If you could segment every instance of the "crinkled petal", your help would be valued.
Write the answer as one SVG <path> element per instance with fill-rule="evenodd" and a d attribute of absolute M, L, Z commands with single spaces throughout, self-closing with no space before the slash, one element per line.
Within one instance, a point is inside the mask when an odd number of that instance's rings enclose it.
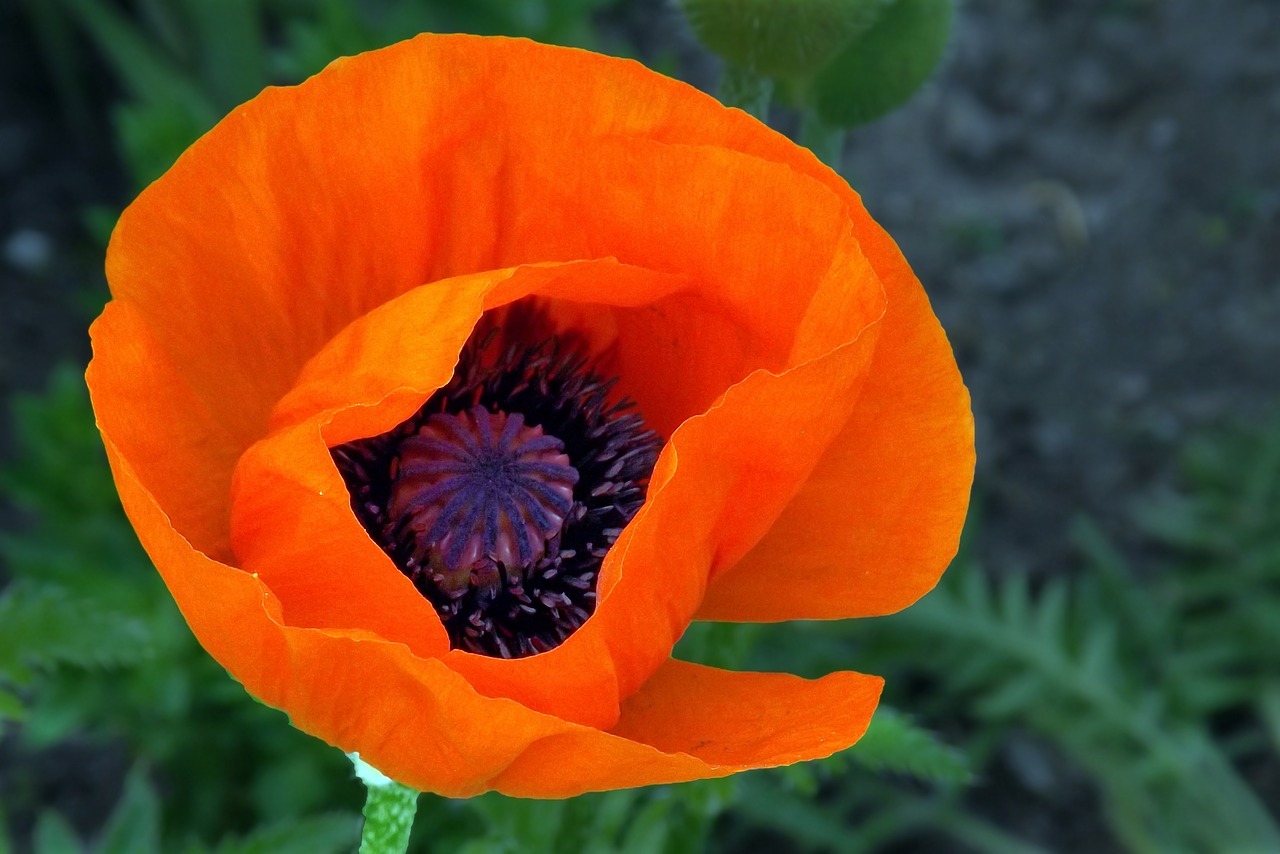
<path fill-rule="evenodd" d="M 932 588 L 954 555 L 967 509 L 974 462 L 973 424 L 967 395 L 944 335 L 919 289 L 902 288 L 891 301 L 868 377 L 851 418 L 789 506 L 762 541 L 709 588 L 698 617 L 716 620 L 766 621 L 877 616 L 903 609 Z"/>
<path fill-rule="evenodd" d="M 246 685 L 263 702 L 287 710 L 293 723 L 344 750 L 355 751 L 388 775 L 420 790 L 461 798 L 490 789 L 527 797 L 565 797 L 588 791 L 719 776 L 741 770 L 825 756 L 856 741 L 865 729 L 878 697 L 880 679 L 841 672 L 813 681 L 778 674 L 738 674 L 672 661 L 640 691 L 628 700 L 612 733 L 536 713 L 512 701 L 483 697 L 439 660 L 417 658 L 407 647 L 363 633 L 297 628 L 281 625 L 279 603 L 259 578 L 201 555 L 176 533 L 109 438 L 106 449 L 127 510 L 140 522 L 140 537 L 183 609 L 184 616 L 214 656 L 247 679 Z"/>
<path fill-rule="evenodd" d="M 90 329 L 95 355 L 86 374 L 98 426 L 105 435 L 110 435 L 124 458 L 144 462 L 146 487 L 164 506 L 168 517 L 199 550 L 221 559 L 231 559 L 227 513 L 232 471 L 241 449 L 227 414 L 238 402 L 230 398 L 227 407 L 213 407 L 206 402 L 164 352 L 135 304 L 116 301 L 109 304 Z"/>
<path fill-rule="evenodd" d="M 666 661 L 671 646 L 693 615 L 762 620 L 887 612 L 931 587 L 955 547 L 972 471 L 972 418 L 950 351 L 914 275 L 850 189 L 810 155 L 751 119 L 634 63 L 519 41 L 429 36 L 336 64 L 298 88 L 270 90 L 220 123 L 122 215 L 107 260 L 115 303 L 95 325 L 90 387 L 125 507 L 202 644 L 261 700 L 288 710 L 295 723 L 414 786 L 457 796 L 489 789 L 540 796 L 700 777 L 824 754 L 857 740 L 874 705 L 873 679 L 842 673 L 813 682 L 760 674 L 733 675 Z M 446 649 L 433 611 L 358 529 L 325 447 L 387 429 L 412 412 L 438 384 L 478 312 L 530 294 L 541 297 L 559 328 L 583 334 L 600 362 L 669 440 L 652 478 L 649 499 L 604 562 L 597 614 L 552 652 L 510 663 Z M 397 340 L 356 333 L 403 297 L 436 301 L 449 332 L 399 367 L 386 363 L 422 338 L 408 323 Z M 600 282 L 553 263 L 608 258 Z M 447 280 L 479 287 L 429 297 L 414 290 Z M 232 470 L 240 455 L 235 546 L 232 550 Z"/>
<path fill-rule="evenodd" d="M 852 672 L 837 672 L 813 681 L 786 674 L 732 672 L 670 659 L 624 706 L 621 717 L 608 738 L 582 731 L 567 732 L 533 745 L 495 780 L 495 788 L 513 796 L 558 797 L 590 791 L 721 776 L 750 768 L 769 767 L 826 757 L 855 743 L 864 734 L 879 699 L 883 679 Z"/>
<path fill-rule="evenodd" d="M 453 650 L 434 610 L 359 525 L 328 448 L 351 439 L 386 432 L 409 416 L 451 375 L 459 351 L 483 307 L 536 294 L 546 299 L 569 302 L 605 291 L 622 305 L 658 299 L 683 285 L 679 278 L 603 260 L 531 266 L 445 280 L 416 288 L 359 318 L 336 336 L 305 367 L 296 386 L 286 394 L 270 419 L 275 431 L 246 452 L 237 466 L 232 513 L 235 551 L 243 570 L 257 574 L 280 600 L 284 620 L 291 626 L 333 629 L 358 628 L 405 645 L 420 657 L 441 657 L 485 695 L 513 698 L 531 708 L 581 723 L 607 727 L 616 720 L 620 700 L 612 655 L 597 633 L 586 633 L 553 653 L 510 662 Z M 631 638 L 630 647 L 647 645 L 649 638 Z M 681 609 L 689 613 L 697 602 L 686 600 Z M 666 657 L 670 644 L 652 654 Z"/>

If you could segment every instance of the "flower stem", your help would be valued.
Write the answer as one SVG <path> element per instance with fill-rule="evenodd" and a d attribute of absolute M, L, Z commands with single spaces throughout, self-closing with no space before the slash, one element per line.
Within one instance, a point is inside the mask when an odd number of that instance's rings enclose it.
<path fill-rule="evenodd" d="M 769 108 L 773 93 L 773 80 L 743 67 L 728 63 L 723 71 L 718 90 L 719 99 L 727 106 L 739 108 L 763 122 L 767 122 Z"/>
<path fill-rule="evenodd" d="M 843 164 L 843 151 L 846 134 L 843 128 L 827 124 L 817 115 L 816 111 L 809 111 L 803 116 L 800 133 L 800 142 L 807 147 L 821 160 L 839 173 Z"/>
<path fill-rule="evenodd" d="M 363 812 L 364 819 L 359 854 L 404 854 L 407 849 L 417 807 L 419 792 L 396 782 L 387 777 L 362 760 L 358 754 L 347 754 L 355 766 L 357 775 L 366 785 L 367 797 Z"/>

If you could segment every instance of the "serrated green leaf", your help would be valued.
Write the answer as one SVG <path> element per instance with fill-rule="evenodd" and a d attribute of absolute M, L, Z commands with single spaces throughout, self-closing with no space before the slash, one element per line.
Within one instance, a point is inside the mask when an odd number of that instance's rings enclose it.
<path fill-rule="evenodd" d="M 1034 707 L 1043 693 L 1043 684 L 1033 675 L 1026 674 L 1008 677 L 1000 684 L 978 698 L 973 705 L 979 715 L 992 720 L 1007 720 L 1018 717 L 1029 708 Z"/>
<path fill-rule="evenodd" d="M 680 0 L 693 31 L 707 47 L 730 62 L 754 72 L 776 77 L 808 77 L 826 65 L 843 45 L 871 27 L 889 0 Z"/>
<path fill-rule="evenodd" d="M 951 28 L 953 0 L 893 0 L 871 26 L 847 42 L 815 78 L 810 99 L 824 123 L 842 127 L 862 125 L 881 116 L 905 102 L 929 79 L 943 57 Z"/>
<path fill-rule="evenodd" d="M 1000 614 L 1003 621 L 1014 627 L 1023 628 L 1029 627 L 1029 616 L 1031 610 L 1030 588 L 1026 575 L 1018 574 L 1005 579 L 998 587 Z"/>
<path fill-rule="evenodd" d="M 1058 639 L 1065 637 L 1067 633 L 1068 592 L 1067 584 L 1061 579 L 1050 580 L 1041 590 L 1037 601 L 1035 619 L 1037 631 L 1042 637 Z"/>
<path fill-rule="evenodd" d="M 145 773 L 139 768 L 134 768 L 126 780 L 123 792 L 111 814 L 95 849 L 95 854 L 160 854 L 160 806 L 158 797 Z"/>
<path fill-rule="evenodd" d="M 1100 682 L 1109 681 L 1107 677 L 1112 668 L 1112 663 L 1116 655 L 1117 631 L 1115 624 L 1103 623 L 1099 625 L 1090 626 L 1084 640 L 1079 663 L 1080 672 L 1084 678 Z"/>
<path fill-rule="evenodd" d="M 591 832 L 587 834 L 588 845 L 587 854 L 610 849 L 611 841 L 619 837 L 636 799 L 634 791 L 623 790 L 607 793 L 600 796 L 591 827 Z"/>
<path fill-rule="evenodd" d="M 133 617 L 104 610 L 96 601 L 73 598 L 61 587 L 20 582 L 10 585 L 0 597 L 0 678 L 21 681 L 26 669 L 68 664 L 85 667 L 117 665 L 142 660 L 151 653 L 150 638 L 145 625 Z"/>
<path fill-rule="evenodd" d="M 840 851 L 873 850 L 869 847 L 850 848 L 850 830 L 841 816 L 821 806 L 812 799 L 783 790 L 757 777 L 744 786 L 738 813 L 748 821 L 766 819 L 771 830 L 794 843 L 798 850 Z"/>
<path fill-rule="evenodd" d="M 930 732 L 918 726 L 894 710 L 881 706 L 876 712 L 866 733 L 848 752 L 849 757 L 859 764 L 872 770 L 907 774 L 927 781 L 952 784 L 964 784 L 972 778 L 972 773 L 964 756 L 958 750 L 941 742 Z"/>

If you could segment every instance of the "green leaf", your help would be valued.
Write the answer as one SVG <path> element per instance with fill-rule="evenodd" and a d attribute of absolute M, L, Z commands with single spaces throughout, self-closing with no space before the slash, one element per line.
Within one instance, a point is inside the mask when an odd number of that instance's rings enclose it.
<path fill-rule="evenodd" d="M 330 814 L 277 823 L 257 830 L 240 840 L 223 841 L 211 854 L 343 854 L 354 849 L 359 840 L 360 820 L 353 814 Z M 192 849 L 188 854 L 202 854 L 204 849 Z"/>
<path fill-rule="evenodd" d="M 953 0 L 893 0 L 871 26 L 848 41 L 815 78 L 810 99 L 823 121 L 832 125 L 848 127 L 864 124 L 883 115 L 905 102 L 928 80 L 944 54 L 951 26 Z"/>
<path fill-rule="evenodd" d="M 17 582 L 9 586 L 0 597 L 0 678 L 20 683 L 25 681 L 28 669 L 64 664 L 83 666 L 108 666 L 137 661 L 148 656 L 152 650 L 145 626 L 136 619 L 105 610 L 95 601 L 71 597 L 62 587 Z"/>
<path fill-rule="evenodd" d="M 93 121 L 89 105 L 91 100 L 84 67 L 84 58 L 75 38 L 74 27 L 57 5 L 46 0 L 24 0 L 21 4 L 26 13 L 32 34 L 41 52 L 59 100 L 71 125 L 81 135 L 92 133 Z"/>
<path fill-rule="evenodd" d="M 210 126 L 219 114 L 210 101 L 180 67 L 157 48 L 147 34 L 113 5 L 97 0 L 58 0 L 85 30 L 112 69 L 136 100 L 154 102 L 184 102 L 207 119 Z"/>
<path fill-rule="evenodd" d="M 633 819 L 619 849 L 622 852 L 639 854 L 667 850 L 666 842 L 670 824 L 668 818 L 674 804 L 670 798 L 653 800 L 647 804 L 643 808 Z"/>
<path fill-rule="evenodd" d="M 973 776 L 966 758 L 960 751 L 939 741 L 931 732 L 917 726 L 898 712 L 882 705 L 876 712 L 866 733 L 848 752 L 849 757 L 862 766 L 875 771 L 888 771 L 905 774 L 927 781 L 951 784 L 963 784 L 969 782 Z"/>
<path fill-rule="evenodd" d="M 871 27 L 889 0 L 682 0 L 682 6 L 695 33 L 707 47 L 731 63 L 755 72 L 776 77 L 807 77 L 817 72 L 848 42 Z"/>
<path fill-rule="evenodd" d="M 25 706 L 17 695 L 0 687 L 0 725 L 8 720 L 21 721 L 25 714 Z M 3 848 L 0 848 L 0 854 L 3 854 Z"/>
<path fill-rule="evenodd" d="M 268 83 L 264 17 L 257 0 L 222 0 L 214 4 L 207 0 L 184 0 L 182 5 L 194 36 L 201 89 L 219 106 L 229 109 L 259 93 Z"/>
<path fill-rule="evenodd" d="M 64 817 L 55 812 L 46 811 L 39 816 L 34 833 L 34 854 L 84 854 L 85 848 Z"/>
<path fill-rule="evenodd" d="M 179 100 L 156 101 L 139 101 L 118 105 L 114 115 L 121 154 L 136 185 L 142 187 L 161 176 L 194 141 L 213 124 L 198 110 L 191 109 L 189 103 Z"/>
<path fill-rule="evenodd" d="M 57 0 L 84 30 L 132 99 L 117 107 L 115 116 L 121 152 L 137 186 L 141 187 L 158 177 L 198 136 L 213 125 L 222 112 L 217 105 L 219 97 L 224 107 L 232 106 L 236 95 L 256 93 L 255 81 L 265 80 L 265 57 L 252 61 L 253 46 L 219 57 L 207 56 L 208 81 L 195 80 L 176 59 L 159 47 L 157 37 L 114 6 L 101 0 Z M 237 23 L 252 17 L 252 7 L 241 12 L 246 0 L 231 3 L 201 4 L 214 13 L 195 23 L 210 42 L 206 55 L 249 29 Z"/>
<path fill-rule="evenodd" d="M 0 808 L 0 854 L 13 854 L 14 844 L 9 834 L 9 827 L 7 818 L 2 808 Z"/>
<path fill-rule="evenodd" d="M 128 776 L 120 799 L 114 808 L 95 850 L 96 854 L 158 854 L 160 850 L 160 806 L 158 797 L 144 771 L 136 766 Z"/>

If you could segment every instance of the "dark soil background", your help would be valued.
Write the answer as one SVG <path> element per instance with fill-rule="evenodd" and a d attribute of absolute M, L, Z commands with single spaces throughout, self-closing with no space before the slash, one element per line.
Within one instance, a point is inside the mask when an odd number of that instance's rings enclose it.
<path fill-rule="evenodd" d="M 74 114 L 60 101 L 18 2 L 0 0 L 0 399 L 6 403 L 14 392 L 42 389 L 51 366 L 63 360 L 88 361 L 87 322 L 95 313 L 83 304 L 85 291 L 104 293 L 101 249 L 90 239 L 82 224 L 86 205 L 124 203 L 127 186 L 112 149 L 104 101 L 95 101 L 93 110 Z M 11 427 L 7 416 L 0 419 L 0 448 L 7 451 Z M 103 96 L 93 77 L 86 76 L 87 94 Z"/>
<path fill-rule="evenodd" d="M 951 56 L 937 82 L 901 111 L 853 136 L 845 170 L 871 210 L 897 239 L 934 300 L 974 398 L 979 440 L 978 492 L 988 512 L 978 547 L 999 570 L 1063 571 L 1063 534 L 1073 514 L 1088 513 L 1121 537 L 1128 499 L 1170 477 L 1176 448 L 1190 435 L 1236 419 L 1260 420 L 1280 405 L 1280 4 L 1274 0 L 1033 2 L 1022 0 L 971 0 L 962 4 Z"/>
<path fill-rule="evenodd" d="M 1276 0 L 968 0 L 960 5 L 950 54 L 936 80 L 899 112 L 849 136 L 845 174 L 906 253 L 935 302 L 972 392 L 979 430 L 978 498 L 985 512 L 977 551 L 994 572 L 1064 573 L 1073 569 L 1067 531 L 1074 515 L 1089 514 L 1122 543 L 1133 541 L 1125 514 L 1132 501 L 1171 480 L 1176 451 L 1187 437 L 1236 421 L 1259 422 L 1277 412 L 1280 392 L 1280 3 Z M 59 102 L 17 4 L 0 0 L 0 398 L 42 387 L 54 363 L 88 359 L 84 292 L 101 286 L 101 251 L 82 226 L 85 205 L 127 202 L 102 105 L 76 118 Z M 609 15 L 606 26 L 628 32 L 645 56 L 678 56 L 697 83 L 714 79 L 714 61 L 699 53 L 673 7 L 657 2 L 631 2 Z M 1066 781 L 1056 810 L 1009 818 L 1019 831 L 1081 851 L 1097 825 L 1078 812 L 1097 809 Z M 50 764 L 78 780 L 50 781 L 54 801 L 96 773 L 78 757 Z M 11 427 L 0 420 L 0 454 L 11 453 Z M 116 759 L 103 764 L 114 791 L 122 764 Z M 1006 799 L 991 785 L 986 796 L 997 814 Z"/>

